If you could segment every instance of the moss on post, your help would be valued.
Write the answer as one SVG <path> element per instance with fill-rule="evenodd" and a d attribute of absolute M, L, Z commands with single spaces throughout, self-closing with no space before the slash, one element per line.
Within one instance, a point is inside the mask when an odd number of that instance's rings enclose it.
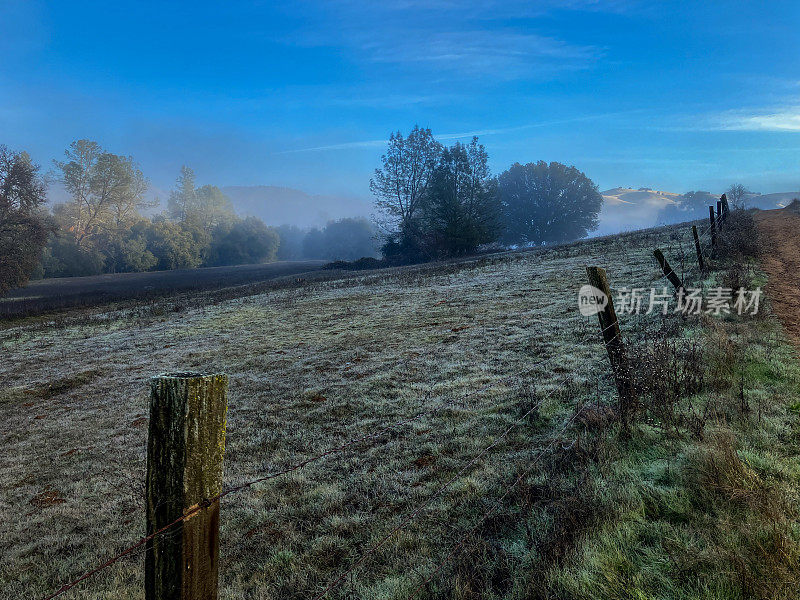
<path fill-rule="evenodd" d="M 147 531 L 149 535 L 186 514 L 188 510 L 222 492 L 222 467 L 224 454 L 228 379 L 224 374 L 183 373 L 168 373 L 151 379 L 151 388 L 146 487 Z M 145 560 L 145 595 L 147 600 L 216 600 L 218 596 L 219 534 L 219 503 L 217 500 L 148 543 Z"/>

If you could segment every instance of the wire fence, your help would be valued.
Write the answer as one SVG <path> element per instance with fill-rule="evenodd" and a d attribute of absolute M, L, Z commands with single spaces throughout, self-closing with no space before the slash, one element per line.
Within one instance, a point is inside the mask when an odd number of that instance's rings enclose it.
<path fill-rule="evenodd" d="M 162 536 L 227 497 L 252 487 L 257 484 L 290 474 L 325 458 L 371 440 L 377 439 L 404 426 L 452 408 L 464 408 L 468 399 L 511 379 L 518 379 L 533 373 L 544 364 L 550 361 L 550 357 L 535 362 L 532 366 L 502 378 L 499 382 L 491 382 L 469 392 L 457 400 L 444 400 L 441 405 L 418 412 L 373 432 L 354 438 L 280 470 L 227 488 L 220 493 L 185 510 L 184 514 L 150 534 L 141 538 L 137 541 L 76 578 L 65 584 L 51 594 L 44 596 L 41 600 L 51 600 L 62 595 L 79 584 L 113 565 L 120 560 L 134 554 L 156 538 Z M 499 444 L 503 439 L 539 406 L 534 406 L 529 410 L 478 456 L 474 458 L 459 473 L 437 492 L 437 497 L 459 477 L 465 469 L 474 464 L 492 448 Z M 432 497 L 426 504 L 433 502 Z M 370 554 L 378 549 L 374 548 Z"/>
<path fill-rule="evenodd" d="M 382 437 L 405 426 L 448 409 L 465 407 L 469 399 L 512 379 L 520 379 L 535 372 L 555 357 L 547 357 L 536 361 L 530 367 L 484 385 L 466 394 L 458 400 L 446 399 L 438 405 L 418 412 L 371 432 L 355 437 L 284 468 L 226 488 L 220 493 L 204 500 L 185 510 L 181 516 L 125 548 L 62 586 L 41 600 L 53 600 L 121 560 L 145 550 L 153 539 L 177 535 L 180 531 L 177 527 L 228 497 L 263 483 L 292 473 L 328 457 L 369 442 L 377 443 Z M 391 539 L 412 523 L 436 500 L 443 496 L 452 485 L 491 451 L 498 446 L 516 429 L 541 407 L 541 402 L 537 402 L 477 454 L 459 469 L 422 502 L 406 513 L 398 523 L 367 549 L 345 570 L 312 599 L 321 600 L 341 584 Z M 514 481 L 505 488 L 503 493 L 496 501 L 460 539 L 430 573 L 407 598 L 412 600 L 440 572 L 484 522 L 497 512 L 513 489 L 528 476 L 549 449 L 559 441 L 589 402 L 585 402 L 576 409 L 546 445 L 541 448 Z M 616 319 L 600 331 L 604 339 L 608 329 L 617 328 L 614 337 L 601 340 L 604 348 L 623 337 Z M 609 359 L 602 355 L 584 365 L 594 371 Z M 697 234 L 700 239 L 710 234 L 714 226 L 710 224 Z M 685 261 L 687 250 L 680 253 L 680 260 Z"/>

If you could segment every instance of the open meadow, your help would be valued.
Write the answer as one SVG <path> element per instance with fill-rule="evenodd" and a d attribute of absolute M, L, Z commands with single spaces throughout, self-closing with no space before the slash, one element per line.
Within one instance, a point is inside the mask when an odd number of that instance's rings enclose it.
<path fill-rule="evenodd" d="M 800 568 L 800 533 L 795 516 L 800 499 L 797 354 L 768 308 L 753 318 L 648 314 L 619 317 L 637 379 L 641 406 L 627 440 L 614 417 L 616 391 L 596 318 L 580 316 L 576 299 L 589 265 L 606 267 L 612 288 L 668 286 L 651 252 L 660 247 L 687 282 L 705 286 L 765 284 L 764 275 L 751 255 L 717 260 L 711 273 L 698 272 L 688 226 L 680 225 L 584 241 L 543 250 L 483 256 L 472 260 L 353 274 L 321 281 L 299 281 L 235 298 L 192 293 L 191 302 L 167 297 L 136 305 L 110 305 L 4 322 L 0 331 L 0 406 L 3 410 L 0 503 L 0 597 L 41 598 L 142 537 L 145 525 L 144 486 L 150 376 L 183 369 L 226 373 L 230 379 L 224 482 L 229 487 L 277 472 L 364 435 L 358 442 L 288 473 L 227 496 L 221 504 L 221 599 L 349 598 L 379 599 L 428 598 L 795 598 Z M 143 552 L 135 552 L 63 594 L 64 599 L 143 599 Z"/>

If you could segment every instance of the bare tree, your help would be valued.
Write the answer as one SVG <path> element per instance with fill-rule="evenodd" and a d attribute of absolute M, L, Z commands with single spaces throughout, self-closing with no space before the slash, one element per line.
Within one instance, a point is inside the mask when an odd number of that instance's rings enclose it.
<path fill-rule="evenodd" d="M 0 146 L 0 293 L 25 284 L 40 260 L 42 250 L 47 240 L 50 230 L 41 207 L 46 200 L 45 185 L 38 173 L 39 167 L 33 163 L 27 153 L 19 153 L 11 151 L 4 146 Z"/>
<path fill-rule="evenodd" d="M 746 208 L 748 197 L 753 193 L 741 184 L 732 184 L 725 192 L 729 201 L 733 207 L 733 208 L 742 209 Z"/>
<path fill-rule="evenodd" d="M 377 199 L 376 206 L 388 219 L 388 224 L 393 233 L 407 233 L 414 228 L 414 224 L 420 213 L 425 195 L 442 149 L 441 144 L 434 140 L 430 129 L 424 129 L 415 125 L 406 138 L 398 131 L 390 136 L 387 152 L 381 157 L 382 167 L 376 170 L 374 176 L 370 181 L 370 189 Z"/>

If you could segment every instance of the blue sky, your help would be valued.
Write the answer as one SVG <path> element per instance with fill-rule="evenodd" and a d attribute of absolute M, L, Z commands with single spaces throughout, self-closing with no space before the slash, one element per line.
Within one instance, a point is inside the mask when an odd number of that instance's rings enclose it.
<path fill-rule="evenodd" d="M 800 190 L 800 2 L 642 2 L 577 0 L 476 2 L 389 0 L 378 2 L 191 2 L 1 0 L 0 5 L 0 143 L 30 152 L 46 168 L 74 138 L 93 138 L 112 152 L 134 155 L 158 192 L 170 188 L 182 163 L 195 167 L 200 183 L 285 185 L 314 193 L 368 196 L 368 182 L 391 130 L 407 130 L 415 123 L 430 127 L 443 142 L 480 135 L 497 173 L 516 161 L 555 160 L 578 166 L 602 187 L 645 186 L 677 192 L 699 189 L 721 191 L 734 180 L 762 192 Z"/>

